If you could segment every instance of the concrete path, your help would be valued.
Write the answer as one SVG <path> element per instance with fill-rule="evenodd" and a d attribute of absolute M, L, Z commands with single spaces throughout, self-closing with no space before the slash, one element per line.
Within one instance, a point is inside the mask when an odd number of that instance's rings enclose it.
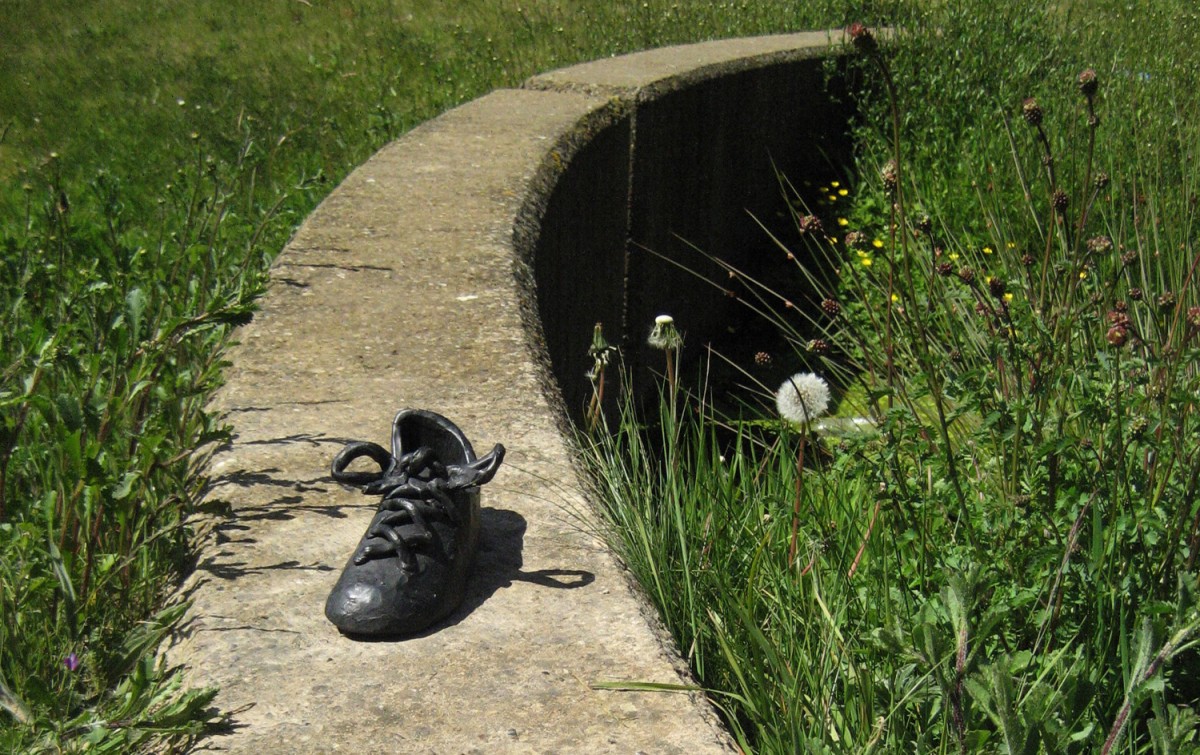
<path fill-rule="evenodd" d="M 580 494 L 532 328 L 530 297 L 515 237 L 534 235 L 538 204 L 586 135 L 621 116 L 640 90 L 717 66 L 743 67 L 765 56 L 826 51 L 827 34 L 730 41 L 659 51 L 557 72 L 523 89 L 498 91 L 433 120 L 380 151 L 331 194 L 306 222 L 274 265 L 271 288 L 255 321 L 240 332 L 218 405 L 236 429 L 236 442 L 213 457 L 210 503 L 227 503 L 227 514 L 207 521 L 197 569 L 183 589 L 195 604 L 165 657 L 184 666 L 190 685 L 219 685 L 218 707 L 232 714 L 233 732 L 204 741 L 202 749 L 244 753 L 718 753 L 736 750 L 701 695 L 599 690 L 594 683 L 618 680 L 688 684 L 686 668 L 614 558 L 593 534 L 594 520 Z M 448 622 L 421 636 L 397 642 L 362 642 L 344 638 L 322 617 L 323 602 L 378 503 L 330 481 L 330 458 L 350 439 L 388 444 L 390 418 L 402 406 L 432 409 L 459 423 L 480 453 L 503 441 L 510 453 L 495 480 L 483 488 L 482 546 L 466 603 Z"/>

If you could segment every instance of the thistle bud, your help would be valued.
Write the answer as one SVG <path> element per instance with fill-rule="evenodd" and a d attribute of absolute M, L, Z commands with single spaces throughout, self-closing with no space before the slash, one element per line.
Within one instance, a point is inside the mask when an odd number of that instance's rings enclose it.
<path fill-rule="evenodd" d="M 844 242 L 847 247 L 855 249 L 863 249 L 867 245 L 867 235 L 859 231 L 849 231 L 844 237 Z"/>
<path fill-rule="evenodd" d="M 1140 417 L 1133 418 L 1129 425 L 1129 432 L 1132 437 L 1140 437 L 1145 433 L 1149 426 L 1148 420 L 1144 417 L 1138 416 Z"/>
<path fill-rule="evenodd" d="M 1107 318 L 1111 326 L 1126 329 L 1130 327 L 1131 322 L 1126 312 L 1115 308 L 1107 313 Z"/>
<path fill-rule="evenodd" d="M 1094 254 L 1103 254 L 1113 250 L 1113 243 L 1110 237 L 1104 236 L 1097 236 L 1087 240 L 1087 247 L 1088 251 Z"/>
<path fill-rule="evenodd" d="M 846 32 L 855 48 L 861 53 L 866 54 L 874 54 L 878 48 L 878 44 L 873 34 L 867 26 L 860 22 L 853 22 L 847 27 Z"/>
<path fill-rule="evenodd" d="M 822 310 L 830 317 L 836 317 L 840 314 L 841 310 L 839 303 L 831 298 L 825 298 L 820 305 Z"/>
<path fill-rule="evenodd" d="M 1032 126 L 1038 126 L 1042 123 L 1043 117 L 1043 112 L 1036 99 L 1031 97 L 1023 101 L 1022 106 L 1022 116 L 1027 123 Z"/>
<path fill-rule="evenodd" d="M 1105 172 L 1098 172 L 1095 176 L 1093 182 L 1095 189 L 1098 191 L 1105 189 L 1110 183 L 1110 176 Z"/>
<path fill-rule="evenodd" d="M 963 266 L 958 272 L 958 277 L 964 282 L 968 284 L 973 283 L 975 276 L 973 269 L 968 266 Z"/>
<path fill-rule="evenodd" d="M 898 171 L 896 162 L 890 159 L 881 170 L 881 177 L 885 190 L 890 194 L 894 193 L 898 185 L 898 179 L 897 175 Z"/>
<path fill-rule="evenodd" d="M 1069 196 L 1063 190 L 1059 189 L 1054 192 L 1052 196 L 1051 201 L 1054 210 L 1060 214 L 1065 214 L 1065 213 L 1069 206 Z"/>
<path fill-rule="evenodd" d="M 1094 69 L 1088 68 L 1079 74 L 1078 79 L 1078 83 L 1080 91 L 1084 96 L 1090 99 L 1095 95 L 1098 89 L 1098 80 L 1097 75 Z"/>
<path fill-rule="evenodd" d="M 989 293 L 996 299 L 1002 299 L 1006 291 L 1006 284 L 1004 280 L 998 277 L 992 277 L 988 282 Z"/>
<path fill-rule="evenodd" d="M 1114 325 L 1107 330 L 1106 338 L 1109 344 L 1118 348 L 1124 346 L 1128 337 L 1128 333 L 1127 329 L 1118 325 Z"/>

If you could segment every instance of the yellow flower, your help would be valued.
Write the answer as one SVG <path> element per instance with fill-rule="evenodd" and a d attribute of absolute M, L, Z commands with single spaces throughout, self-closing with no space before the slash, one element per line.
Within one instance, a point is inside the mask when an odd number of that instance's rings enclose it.
<path fill-rule="evenodd" d="M 951 252 L 949 255 L 949 259 L 952 261 L 956 261 L 958 260 L 960 255 L 956 252 Z"/>
<path fill-rule="evenodd" d="M 1082 280 L 1087 278 L 1087 271 L 1082 269 L 1079 273 L 1079 278 Z"/>
<path fill-rule="evenodd" d="M 840 183 L 837 181 L 833 181 L 829 184 L 834 188 L 840 187 Z"/>
<path fill-rule="evenodd" d="M 846 189 L 839 189 L 837 193 L 839 194 L 837 195 L 844 197 L 848 195 L 849 191 Z"/>
<path fill-rule="evenodd" d="M 1008 241 L 1005 246 L 1009 249 L 1014 249 L 1016 248 L 1016 244 L 1012 241 Z"/>
<path fill-rule="evenodd" d="M 1006 292 L 1003 296 L 1005 302 L 1010 303 L 1013 301 L 1014 295 L 1010 292 Z"/>
<path fill-rule="evenodd" d="M 880 239 L 873 239 L 872 244 L 875 248 L 880 249 L 884 247 L 884 242 Z"/>
<path fill-rule="evenodd" d="M 984 246 L 982 250 L 984 254 L 988 254 L 989 255 L 994 253 L 994 250 L 989 246 Z"/>
<path fill-rule="evenodd" d="M 849 222 L 850 221 L 846 218 L 841 217 L 836 220 L 838 225 L 843 227 L 848 226 Z"/>
<path fill-rule="evenodd" d="M 899 296 L 897 294 L 893 293 L 892 295 L 891 293 L 891 301 L 896 304 L 899 300 Z"/>
<path fill-rule="evenodd" d="M 828 195 L 828 200 L 831 202 L 836 202 L 837 200 L 837 196 L 833 194 Z"/>
<path fill-rule="evenodd" d="M 867 256 L 862 256 L 860 262 L 865 267 L 870 267 L 873 263 L 872 257 Z"/>

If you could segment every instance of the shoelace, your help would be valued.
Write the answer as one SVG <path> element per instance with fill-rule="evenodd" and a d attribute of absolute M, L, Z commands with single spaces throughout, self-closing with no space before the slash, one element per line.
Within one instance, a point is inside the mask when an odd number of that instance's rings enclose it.
<path fill-rule="evenodd" d="M 433 534 L 429 527 L 429 521 L 436 518 L 445 518 L 457 525 L 449 492 L 449 474 L 429 447 L 422 447 L 397 458 L 374 443 L 356 442 L 348 445 L 333 461 L 332 474 L 335 480 L 357 486 L 367 495 L 383 494 L 379 510 L 353 560 L 360 565 L 371 559 L 393 555 L 399 558 L 404 571 L 417 571 L 418 565 L 414 550 L 433 541 Z M 380 472 L 346 472 L 347 468 L 352 461 L 363 456 L 369 457 L 380 465 Z"/>
<path fill-rule="evenodd" d="M 434 519 L 445 519 L 455 526 L 461 525 L 451 496 L 453 492 L 489 482 L 505 456 L 505 448 L 499 444 L 486 456 L 463 465 L 445 465 L 437 459 L 432 448 L 424 446 L 398 457 L 376 444 L 368 442 L 354 442 L 347 445 L 333 460 L 330 471 L 336 481 L 360 488 L 365 495 L 383 494 L 380 507 L 354 560 L 360 565 L 373 558 L 396 554 L 405 571 L 415 571 L 419 568 L 413 548 L 431 543 L 434 536 L 427 523 Z M 365 456 L 379 464 L 379 472 L 347 472 L 350 462 Z"/>

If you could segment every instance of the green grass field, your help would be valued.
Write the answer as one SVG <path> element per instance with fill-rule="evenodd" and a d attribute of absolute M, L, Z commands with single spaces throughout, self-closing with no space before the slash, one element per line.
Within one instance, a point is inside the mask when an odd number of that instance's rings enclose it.
<path fill-rule="evenodd" d="M 790 365 L 797 376 L 741 398 L 761 410 L 732 418 L 713 409 L 729 401 L 669 382 L 657 416 L 624 413 L 614 431 L 581 437 L 598 499 L 607 504 L 612 542 L 643 583 L 747 752 L 1200 753 L 1200 499 L 1200 238 L 1200 102 L 1194 80 L 1200 15 L 1188 3 L 922 4 L 894 18 L 905 32 L 877 53 L 863 44 L 858 181 L 833 208 L 796 208 L 797 259 L 823 258 L 833 280 L 818 279 L 802 266 L 764 289 L 743 277 L 736 293 L 790 339 L 791 349 L 760 360 Z M 808 313 L 782 307 L 792 286 L 821 290 L 821 306 Z M 829 408 L 841 422 L 810 419 L 826 408 L 822 380 L 834 386 Z"/>

